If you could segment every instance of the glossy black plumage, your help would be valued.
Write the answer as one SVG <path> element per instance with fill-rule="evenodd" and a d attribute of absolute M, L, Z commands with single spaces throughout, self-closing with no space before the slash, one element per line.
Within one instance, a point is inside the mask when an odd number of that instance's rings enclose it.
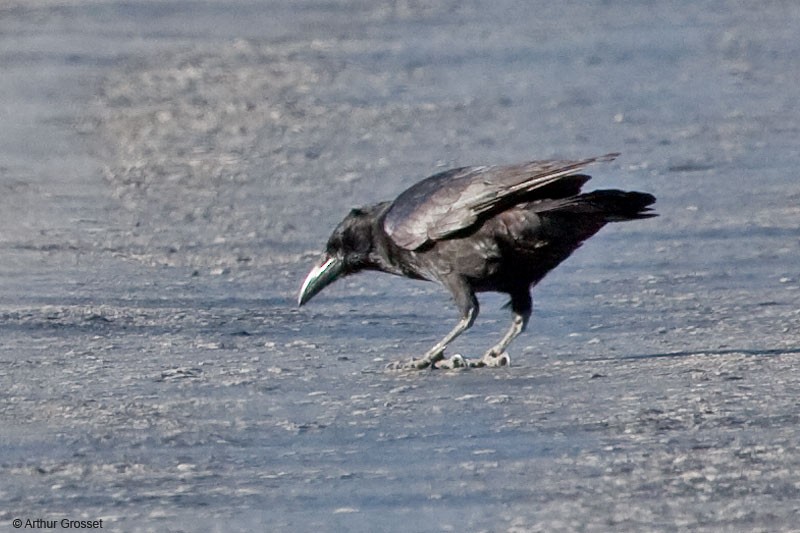
<path fill-rule="evenodd" d="M 446 345 L 472 325 L 480 309 L 475 292 L 492 291 L 506 293 L 511 297 L 512 324 L 506 335 L 473 366 L 506 364 L 505 348 L 525 328 L 532 309 L 530 288 L 608 222 L 654 217 L 648 208 L 656 199 L 647 193 L 604 190 L 581 194 L 580 189 L 590 178 L 577 172 L 589 163 L 613 160 L 617 153 L 576 161 L 534 161 L 516 165 L 460 168 L 442 172 L 419 182 L 400 194 L 396 200 L 352 210 L 336 228 L 328 241 L 324 256 L 308 275 L 301 288 L 297 303 L 301 306 L 328 284 L 343 276 L 363 270 L 377 270 L 408 277 L 439 282 L 451 292 L 462 319 L 451 332 L 420 359 L 409 362 L 407 366 L 424 369 L 442 359 Z M 469 363 L 459 356 L 449 362 L 457 366 Z"/>

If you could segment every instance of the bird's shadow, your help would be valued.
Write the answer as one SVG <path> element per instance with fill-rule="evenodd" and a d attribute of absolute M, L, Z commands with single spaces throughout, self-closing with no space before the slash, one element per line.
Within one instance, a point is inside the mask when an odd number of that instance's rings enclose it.
<path fill-rule="evenodd" d="M 794 354 L 800 354 L 800 348 L 770 348 L 740 349 L 731 348 L 727 349 L 707 350 L 689 350 L 658 353 L 629 355 L 612 359 L 621 360 L 636 360 L 666 358 L 675 358 L 708 355 L 713 356 L 736 355 L 757 356 L 774 356 Z M 609 360 L 612 358 L 603 358 Z"/>

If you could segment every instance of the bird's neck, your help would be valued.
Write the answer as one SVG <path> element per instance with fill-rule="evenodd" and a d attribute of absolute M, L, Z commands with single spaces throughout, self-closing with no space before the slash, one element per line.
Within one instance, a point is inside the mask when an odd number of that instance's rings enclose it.
<path fill-rule="evenodd" d="M 384 229 L 383 224 L 386 209 L 375 221 L 373 228 L 373 248 L 370 252 L 367 269 L 376 270 L 396 275 L 419 279 L 429 279 L 415 268 L 416 262 L 411 259 L 415 252 L 401 248 L 393 242 Z"/>

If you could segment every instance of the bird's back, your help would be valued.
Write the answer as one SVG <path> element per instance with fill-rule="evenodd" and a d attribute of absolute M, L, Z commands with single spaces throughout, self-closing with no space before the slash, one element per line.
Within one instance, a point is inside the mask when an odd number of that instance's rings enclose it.
<path fill-rule="evenodd" d="M 486 218 L 520 203 L 532 200 L 562 198 L 577 195 L 590 176 L 577 173 L 581 168 L 596 162 L 612 160 L 618 153 L 574 161 L 556 160 L 541 160 L 512 165 L 457 168 L 431 176 L 417 183 L 399 195 L 391 205 L 385 217 L 384 230 L 398 246 L 410 250 L 416 250 L 434 241 L 444 239 L 478 225 Z"/>
<path fill-rule="evenodd" d="M 601 190 L 566 198 L 529 202 L 514 206 L 487 218 L 471 231 L 455 237 L 435 242 L 428 250 L 419 254 L 441 272 L 458 273 L 468 280 L 475 290 L 507 292 L 534 285 L 609 222 L 638 219 L 654 216 L 647 207 L 656 200 L 646 193 Z"/>

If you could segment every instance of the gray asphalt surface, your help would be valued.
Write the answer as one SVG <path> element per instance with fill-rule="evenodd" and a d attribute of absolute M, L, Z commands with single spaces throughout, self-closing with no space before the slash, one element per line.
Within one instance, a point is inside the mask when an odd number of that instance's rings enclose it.
<path fill-rule="evenodd" d="M 104 529 L 121 531 L 800 531 L 800 429 L 798 359 L 800 355 L 800 181 L 796 170 L 800 149 L 800 5 L 793 2 L 600 2 L 234 1 L 69 2 L 12 0 L 0 4 L 0 530 L 14 531 L 13 520 L 103 520 Z M 340 282 L 297 311 L 294 294 L 332 228 L 352 206 L 392 198 L 412 182 L 447 167 L 623 151 L 617 162 L 595 168 L 590 188 L 616 187 L 654 192 L 661 218 L 606 227 L 536 289 L 531 327 L 511 348 L 511 368 L 407 373 L 383 371 L 386 362 L 420 354 L 451 328 L 456 316 L 445 292 L 433 285 L 370 274 Z M 507 326 L 503 298 L 485 294 L 478 324 L 453 347 L 468 356 L 480 355 Z"/>

